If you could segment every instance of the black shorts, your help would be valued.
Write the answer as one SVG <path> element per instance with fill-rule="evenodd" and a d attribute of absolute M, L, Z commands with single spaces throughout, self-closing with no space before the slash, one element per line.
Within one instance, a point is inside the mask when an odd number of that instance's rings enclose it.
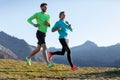
<path fill-rule="evenodd" d="M 46 34 L 40 31 L 37 31 L 36 36 L 38 40 L 38 44 L 41 45 L 41 44 L 45 44 L 45 40 Z"/>

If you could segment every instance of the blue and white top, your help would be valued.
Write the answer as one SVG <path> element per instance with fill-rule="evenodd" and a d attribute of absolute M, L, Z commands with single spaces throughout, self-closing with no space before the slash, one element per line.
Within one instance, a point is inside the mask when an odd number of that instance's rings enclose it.
<path fill-rule="evenodd" d="M 72 33 L 72 31 L 71 27 L 67 24 L 66 25 L 65 21 L 60 19 L 60 20 L 56 22 L 52 29 L 53 30 L 54 30 L 60 27 L 62 29 L 58 30 L 59 35 L 59 39 L 63 39 L 62 38 L 66 39 L 68 35 L 68 31 L 71 31 Z"/>

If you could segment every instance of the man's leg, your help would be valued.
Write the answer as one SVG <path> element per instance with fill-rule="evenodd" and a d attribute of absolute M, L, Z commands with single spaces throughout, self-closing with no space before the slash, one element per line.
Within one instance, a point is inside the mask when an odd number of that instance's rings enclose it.
<path fill-rule="evenodd" d="M 45 44 L 42 44 L 41 46 L 43 49 L 43 53 L 42 51 L 44 59 L 47 64 L 49 64 L 48 57 L 46 53 L 47 53 L 47 48 Z"/>
<path fill-rule="evenodd" d="M 43 55 L 45 62 L 46 60 L 47 66 L 48 67 L 52 67 L 53 66 L 53 62 L 51 62 L 48 60 L 47 49 L 46 45 L 44 44 L 42 44 L 43 51 Z"/>
<path fill-rule="evenodd" d="M 30 59 L 40 51 L 41 47 L 38 43 L 38 45 L 37 48 L 30 54 L 31 55 L 26 58 Z"/>
<path fill-rule="evenodd" d="M 35 55 L 40 51 L 41 47 L 39 44 L 36 49 L 29 55 L 31 56 L 26 57 L 26 62 L 30 67 L 31 63 L 31 58 Z"/>

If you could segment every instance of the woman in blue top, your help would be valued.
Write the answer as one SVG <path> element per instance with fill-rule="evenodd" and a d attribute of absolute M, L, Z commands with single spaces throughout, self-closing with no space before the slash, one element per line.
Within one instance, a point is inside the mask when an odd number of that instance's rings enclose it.
<path fill-rule="evenodd" d="M 71 52 L 70 49 L 68 45 L 68 38 L 67 40 L 68 32 L 67 33 L 68 30 L 72 31 L 71 25 L 68 23 L 70 22 L 64 21 L 65 17 L 65 12 L 63 11 L 61 12 L 60 12 L 59 16 L 60 20 L 56 22 L 53 28 L 52 27 L 52 32 L 58 31 L 59 35 L 59 40 L 62 46 L 62 51 L 53 52 L 49 52 L 49 59 L 52 60 L 53 55 L 64 55 L 67 50 L 67 55 L 68 61 L 71 67 L 71 70 L 76 70 L 77 68 L 77 66 L 74 66 L 72 63 L 71 58 L 71 54 L 70 56 Z"/>

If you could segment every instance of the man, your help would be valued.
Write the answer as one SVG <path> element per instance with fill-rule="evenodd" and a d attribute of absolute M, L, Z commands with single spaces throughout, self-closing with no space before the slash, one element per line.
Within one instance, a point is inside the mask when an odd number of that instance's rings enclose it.
<path fill-rule="evenodd" d="M 54 64 L 52 62 L 51 64 L 47 57 L 46 52 L 47 54 L 47 48 L 45 43 L 45 39 L 48 26 L 49 28 L 50 26 L 50 17 L 47 13 L 46 15 L 47 5 L 46 3 L 42 3 L 40 6 L 41 10 L 41 12 L 38 12 L 31 16 L 27 21 L 35 27 L 38 28 L 36 35 L 36 36 L 38 40 L 38 45 L 36 49 L 27 57 L 26 56 L 26 61 L 28 65 L 31 65 L 31 58 L 38 53 L 41 49 L 42 47 L 43 50 L 42 51 L 43 55 L 48 67 L 50 67 Z M 36 19 L 37 24 L 33 23 L 32 20 L 33 20 Z"/>

